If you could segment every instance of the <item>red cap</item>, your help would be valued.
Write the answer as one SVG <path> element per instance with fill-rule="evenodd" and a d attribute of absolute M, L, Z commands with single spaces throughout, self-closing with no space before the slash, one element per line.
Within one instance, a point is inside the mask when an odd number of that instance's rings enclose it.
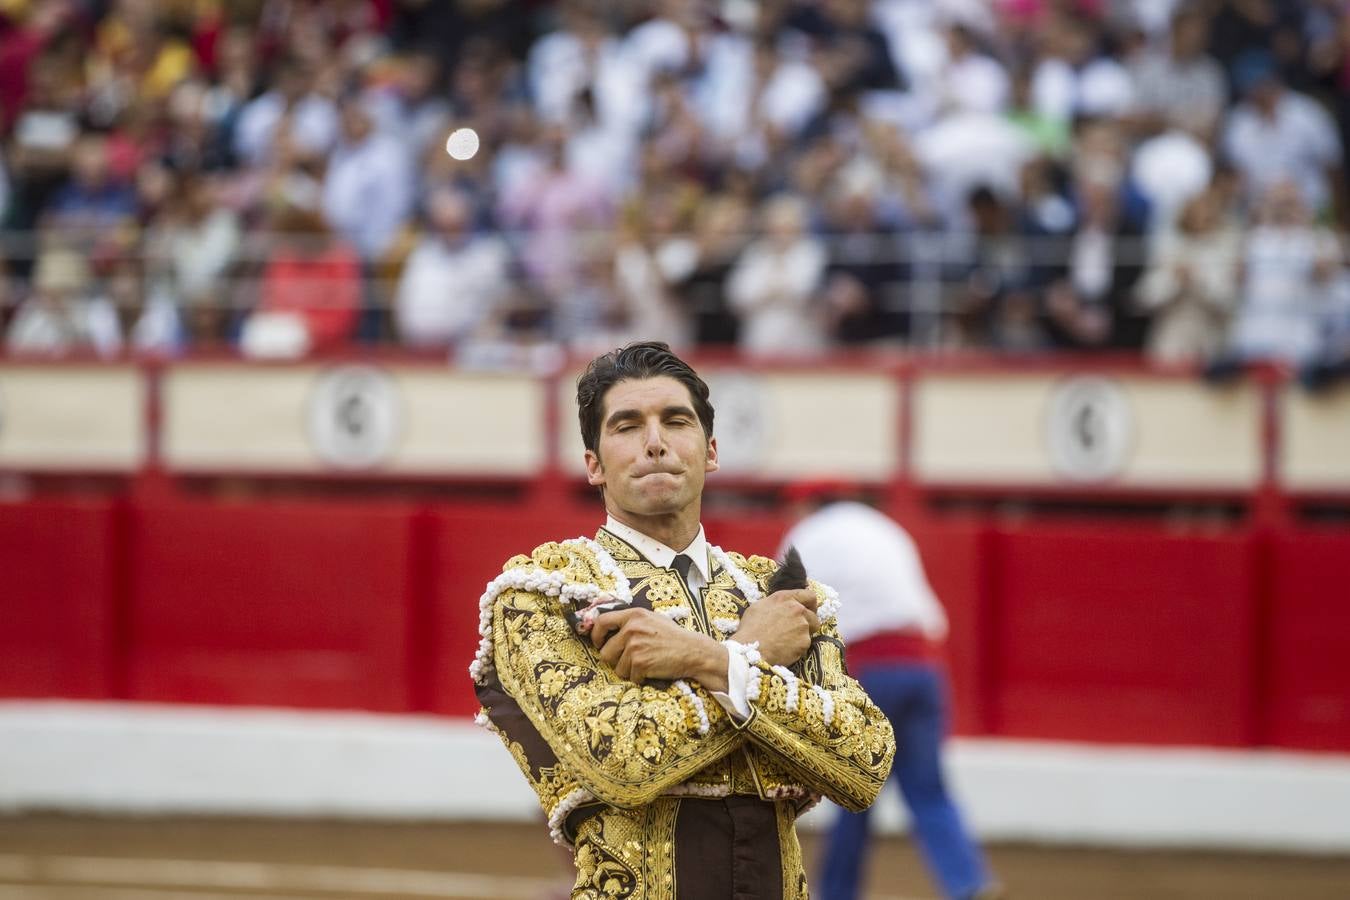
<path fill-rule="evenodd" d="M 784 500 L 793 503 L 805 502 L 827 498 L 842 498 L 855 496 L 861 488 L 856 482 L 841 478 L 818 478 L 792 482 L 786 485 L 783 490 Z"/>

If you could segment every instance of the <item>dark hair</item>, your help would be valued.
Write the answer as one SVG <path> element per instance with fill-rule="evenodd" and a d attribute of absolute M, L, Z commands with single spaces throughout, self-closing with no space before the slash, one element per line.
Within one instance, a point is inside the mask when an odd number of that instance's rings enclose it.
<path fill-rule="evenodd" d="M 708 439 L 713 435 L 714 410 L 710 403 L 708 386 L 689 365 L 673 353 L 665 342 L 648 341 L 630 344 L 593 359 L 577 382 L 577 406 L 582 440 L 586 449 L 597 453 L 603 414 L 604 398 L 610 388 L 623 381 L 668 376 L 678 381 L 688 389 L 695 412 Z"/>

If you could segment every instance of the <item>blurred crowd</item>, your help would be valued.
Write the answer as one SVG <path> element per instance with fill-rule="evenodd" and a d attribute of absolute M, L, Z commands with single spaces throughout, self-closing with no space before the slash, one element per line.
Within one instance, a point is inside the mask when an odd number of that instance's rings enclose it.
<path fill-rule="evenodd" d="M 677 347 L 732 347 L 749 354 L 803 355 L 860 345 L 1034 353 L 1058 350 L 1143 352 L 1158 360 L 1220 365 L 1267 359 L 1312 368 L 1350 358 L 1350 275 L 1340 236 L 1350 205 L 1341 165 L 1350 126 L 1350 6 L 1341 0 L 533 0 L 0 0 L 0 205 L 4 213 L 0 322 L 10 352 L 167 352 L 227 344 L 254 355 L 293 355 L 362 341 L 449 352 L 483 363 L 659 336 Z"/>

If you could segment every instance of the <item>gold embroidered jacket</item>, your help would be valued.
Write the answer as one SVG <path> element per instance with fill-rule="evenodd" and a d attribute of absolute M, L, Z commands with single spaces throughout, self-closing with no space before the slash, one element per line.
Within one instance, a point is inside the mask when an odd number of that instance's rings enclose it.
<path fill-rule="evenodd" d="M 630 545 L 602 528 L 594 539 L 549 543 L 510 560 L 482 597 L 480 650 L 471 670 L 481 706 L 479 721 L 499 735 L 539 797 L 555 840 L 573 847 L 579 872 L 573 898 L 622 897 L 631 900 L 728 896 L 804 898 L 807 892 L 793 822 L 822 795 L 854 811 L 871 805 L 889 772 L 895 744 L 889 722 L 844 669 L 842 644 L 828 613 L 804 658 L 791 668 L 755 664 L 750 675 L 760 683 L 747 720 L 737 723 L 698 682 L 636 685 L 618 677 L 568 621 L 567 614 L 603 594 L 666 614 L 686 628 L 722 639 L 732 636 L 747 605 L 761 595 L 776 563 L 710 548 L 711 579 L 695 598 L 675 571 L 655 566 Z M 708 860 L 728 854 L 724 873 Z M 829 590 L 812 583 L 822 601 L 832 600 Z"/>

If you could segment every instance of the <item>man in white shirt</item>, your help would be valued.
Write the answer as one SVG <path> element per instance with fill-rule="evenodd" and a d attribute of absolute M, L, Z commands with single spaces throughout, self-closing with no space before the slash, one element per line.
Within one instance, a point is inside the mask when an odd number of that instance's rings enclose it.
<path fill-rule="evenodd" d="M 809 573 L 834 585 L 840 595 L 839 632 L 846 644 L 848 668 L 889 717 L 898 741 L 893 774 L 908 809 L 923 858 L 946 898 L 992 898 L 1002 896 L 944 783 L 939 755 L 947 724 L 947 688 L 942 659 L 948 621 L 927 580 L 914 542 L 900 525 L 867 504 L 840 499 L 852 491 L 846 486 L 821 482 L 797 484 L 790 490 L 797 514 L 805 514 L 783 538 L 783 545 L 797 547 Z M 822 874 L 822 896 L 829 900 L 852 900 L 860 896 L 864 861 L 868 840 L 868 811 L 842 810 L 829 837 Z"/>
<path fill-rule="evenodd" d="M 395 295 L 395 315 L 398 334 L 406 345 L 421 348 L 450 348 L 479 335 L 497 318 L 509 288 L 509 250 L 497 236 L 474 234 L 471 199 L 452 187 L 435 187 L 427 201 L 427 230 L 418 240 L 401 273 Z"/>
<path fill-rule="evenodd" d="M 595 359 L 578 381 L 577 399 L 589 483 L 602 489 L 608 520 L 594 537 L 547 543 L 510 561 L 481 597 L 480 648 L 470 670 L 482 708 L 478 721 L 499 735 L 540 799 L 555 840 L 573 850 L 578 873 L 572 897 L 621 897 L 630 900 L 806 900 L 807 886 L 794 822 L 822 794 L 855 811 L 871 804 L 888 773 L 895 742 L 884 716 L 843 669 L 842 645 L 834 628 L 835 594 L 818 584 L 778 590 L 774 561 L 727 552 L 707 541 L 699 518 L 705 474 L 718 469 L 708 385 L 663 343 L 631 344 Z"/>
<path fill-rule="evenodd" d="M 323 185 L 322 206 L 326 219 L 342 236 L 352 243 L 366 262 L 378 261 L 388 249 L 412 210 L 413 203 L 414 173 L 408 150 L 396 136 L 377 131 L 375 115 L 366 100 L 356 95 L 348 95 L 341 102 L 341 135 L 328 161 Z"/>
<path fill-rule="evenodd" d="M 1243 176 L 1250 200 L 1256 204 L 1273 186 L 1283 181 L 1293 181 L 1302 193 L 1305 204 L 1318 216 L 1330 212 L 1342 181 L 1341 169 L 1342 149 L 1333 118 L 1313 98 L 1284 87 L 1272 58 L 1263 51 L 1250 51 L 1235 62 L 1236 77 L 1246 98 L 1230 112 L 1222 139 L 1223 152 Z"/>

